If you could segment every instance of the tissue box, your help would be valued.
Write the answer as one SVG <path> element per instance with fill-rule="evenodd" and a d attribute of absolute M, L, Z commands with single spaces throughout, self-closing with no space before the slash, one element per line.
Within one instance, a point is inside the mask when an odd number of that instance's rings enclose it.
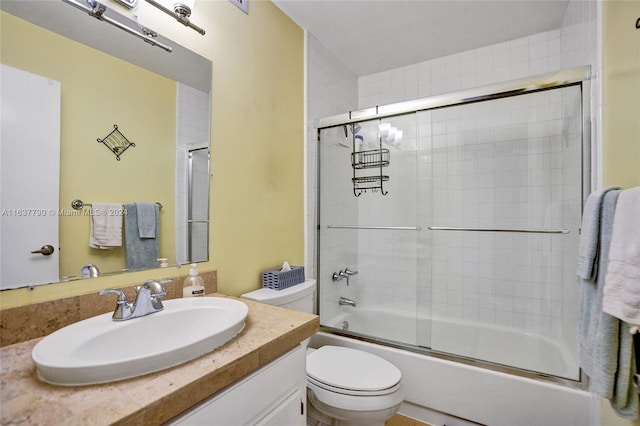
<path fill-rule="evenodd" d="M 291 266 L 291 270 L 282 272 L 278 269 L 267 270 L 262 273 L 262 287 L 277 290 L 281 290 L 303 282 L 305 281 L 304 267 L 300 266 Z"/>

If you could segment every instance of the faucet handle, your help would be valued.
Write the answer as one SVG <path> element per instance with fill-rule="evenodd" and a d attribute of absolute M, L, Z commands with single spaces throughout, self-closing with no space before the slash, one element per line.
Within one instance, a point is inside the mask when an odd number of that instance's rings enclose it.
<path fill-rule="evenodd" d="M 158 280 L 151 279 L 144 282 L 142 286 L 137 286 L 135 291 L 140 291 L 141 288 L 145 288 L 149 290 L 150 296 L 155 299 L 161 299 L 167 295 L 166 290 L 163 285 L 167 283 L 172 281 L 172 279 L 168 279 Z"/>
<path fill-rule="evenodd" d="M 99 295 L 112 294 L 118 295 L 116 307 L 112 315 L 112 319 L 115 321 L 121 321 L 127 319 L 131 314 L 131 305 L 128 301 L 125 294 L 122 290 L 116 289 L 104 289 L 99 292 Z"/>
<path fill-rule="evenodd" d="M 358 271 L 354 271 L 350 270 L 347 266 L 347 268 L 345 268 L 344 273 L 345 275 L 350 276 L 357 275 L 358 273 Z"/>
<path fill-rule="evenodd" d="M 99 295 L 112 294 L 116 294 L 118 295 L 117 302 L 119 304 L 124 304 L 128 303 L 127 297 L 123 291 L 118 289 L 104 289 L 98 292 Z"/>

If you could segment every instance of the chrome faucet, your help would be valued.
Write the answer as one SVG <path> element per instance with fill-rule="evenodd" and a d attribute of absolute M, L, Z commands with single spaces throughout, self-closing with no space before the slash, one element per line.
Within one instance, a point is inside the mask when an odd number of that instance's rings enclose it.
<path fill-rule="evenodd" d="M 344 297 L 340 297 L 339 300 L 339 305 L 346 305 L 354 307 L 356 307 L 356 302 L 350 299 Z"/>
<path fill-rule="evenodd" d="M 350 270 L 347 266 L 344 271 L 342 270 L 341 270 L 337 273 L 334 272 L 332 275 L 332 279 L 335 283 L 335 281 L 339 281 L 345 278 L 347 279 L 347 287 L 349 284 L 349 277 L 358 274 L 358 271 L 354 271 Z"/>
<path fill-rule="evenodd" d="M 88 278 L 100 277 L 100 272 L 99 268 L 95 265 L 90 263 L 85 265 L 81 268 L 81 275 L 83 279 Z"/>
<path fill-rule="evenodd" d="M 115 321 L 122 321 L 147 315 L 163 310 L 163 305 L 161 299 L 166 296 L 166 290 L 162 285 L 172 281 L 170 278 L 163 280 L 146 280 L 143 285 L 135 287 L 137 293 L 135 301 L 132 303 L 128 301 L 124 291 L 117 289 L 106 289 L 99 292 L 100 295 L 111 294 L 116 294 L 118 297 L 116 303 L 117 304 L 111 319 Z"/>

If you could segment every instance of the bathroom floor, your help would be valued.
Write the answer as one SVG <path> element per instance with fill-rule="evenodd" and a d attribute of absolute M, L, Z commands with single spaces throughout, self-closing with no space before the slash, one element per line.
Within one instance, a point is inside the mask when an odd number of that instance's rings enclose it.
<path fill-rule="evenodd" d="M 397 414 L 385 422 L 385 426 L 431 426 L 430 424 L 424 423 L 420 421 L 400 414 Z"/>

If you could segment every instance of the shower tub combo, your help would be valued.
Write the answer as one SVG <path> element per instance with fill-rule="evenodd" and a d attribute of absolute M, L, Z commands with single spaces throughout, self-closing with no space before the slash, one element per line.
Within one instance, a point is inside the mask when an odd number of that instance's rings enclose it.
<path fill-rule="evenodd" d="M 388 359 L 402 370 L 406 398 L 400 412 L 437 425 L 588 425 L 597 418 L 597 407 L 584 389 L 576 359 L 579 288 L 574 275 L 582 206 L 590 187 L 589 102 L 589 69 L 580 68 L 515 82 L 346 113 L 318 121 L 318 308 L 322 330 L 310 341 L 312 346 L 335 344 L 367 350 Z"/>

